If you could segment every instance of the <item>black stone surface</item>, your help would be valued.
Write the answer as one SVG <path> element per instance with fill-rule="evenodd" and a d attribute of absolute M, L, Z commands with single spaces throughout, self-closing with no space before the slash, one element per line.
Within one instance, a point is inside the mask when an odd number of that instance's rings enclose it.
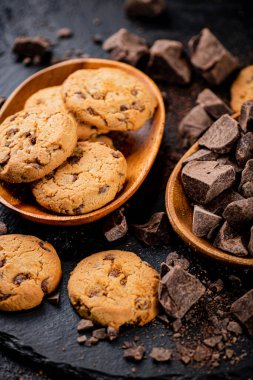
<path fill-rule="evenodd" d="M 21 219 L 0 206 L 0 218 L 8 224 L 9 232 L 31 234 L 47 240 L 55 246 L 62 260 L 63 269 L 62 294 L 60 307 L 56 307 L 45 302 L 37 309 L 22 313 L 0 315 L 0 345 L 2 352 L 0 359 L 0 379 L 32 378 L 39 380 L 45 377 L 37 371 L 42 368 L 54 379 L 94 378 L 99 379 L 126 378 L 130 377 L 150 379 L 223 379 L 252 378 L 253 370 L 252 340 L 245 335 L 234 348 L 239 351 L 242 347 L 248 351 L 248 356 L 237 365 L 231 366 L 226 362 L 212 371 L 208 368 L 199 369 L 184 365 L 176 360 L 166 364 L 155 364 L 149 358 L 137 364 L 126 362 L 122 357 L 122 343 L 138 334 L 148 354 L 153 346 L 165 345 L 169 347 L 173 346 L 170 330 L 160 322 L 156 321 L 143 328 L 124 329 L 119 339 L 111 343 L 103 342 L 92 348 L 80 347 L 76 342 L 76 325 L 79 319 L 69 303 L 66 291 L 66 286 L 70 272 L 78 261 L 84 257 L 98 251 L 108 249 L 122 249 L 134 251 L 157 268 L 169 252 L 175 250 L 182 252 L 190 259 L 192 272 L 212 280 L 221 278 L 225 281 L 227 290 L 235 296 L 252 285 L 252 271 L 225 267 L 221 264 L 209 261 L 192 252 L 175 237 L 172 246 L 153 249 L 142 245 L 136 240 L 131 232 L 120 242 L 107 243 L 102 233 L 103 220 L 86 226 L 71 228 L 56 228 L 35 224 Z M 130 20 L 124 17 L 121 0 L 53 0 L 36 1 L 0 0 L 0 95 L 8 96 L 15 87 L 30 75 L 42 67 L 25 67 L 16 61 L 11 52 L 12 42 L 17 35 L 43 35 L 55 42 L 54 55 L 61 58 L 67 50 L 78 49 L 95 57 L 107 57 L 100 47 L 92 42 L 92 35 L 99 33 L 105 38 L 122 27 L 127 27 L 132 31 L 147 38 L 150 43 L 159 38 L 179 39 L 185 43 L 204 26 L 208 26 L 234 54 L 238 55 L 243 65 L 252 62 L 253 25 L 251 19 L 252 7 L 248 1 L 213 0 L 212 2 L 177 0 L 168 1 L 168 14 L 156 21 Z M 146 181 L 126 207 L 127 218 L 130 223 L 144 223 L 154 211 L 164 211 L 164 191 L 169 174 L 178 157 L 182 152 L 177 131 L 178 120 L 191 108 L 198 93 L 207 84 L 195 73 L 193 84 L 183 88 L 162 86 L 168 91 L 169 103 L 165 133 L 161 149 L 154 166 Z M 72 27 L 75 37 L 59 41 L 56 36 L 57 29 L 64 26 Z M 238 275 L 244 281 L 241 289 L 233 289 L 227 279 L 231 273 Z M 214 90 L 225 99 L 229 94 L 229 82 Z M 100 25 L 96 25 L 95 18 L 101 19 Z"/>

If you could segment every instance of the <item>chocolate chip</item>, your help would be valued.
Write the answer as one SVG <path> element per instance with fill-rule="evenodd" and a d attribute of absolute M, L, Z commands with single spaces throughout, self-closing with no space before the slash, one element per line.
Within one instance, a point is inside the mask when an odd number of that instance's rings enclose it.
<path fill-rule="evenodd" d="M 250 198 L 244 199 L 243 200 L 235 201 L 229 204 L 226 208 L 223 213 L 223 217 L 226 219 L 229 224 L 235 228 L 239 228 L 237 227 L 242 225 L 253 220 L 253 197 Z"/>
<path fill-rule="evenodd" d="M 80 205 L 76 208 L 73 209 L 73 213 L 76 214 L 82 214 L 84 205 L 82 204 Z"/>
<path fill-rule="evenodd" d="M 108 254 L 104 256 L 103 260 L 110 260 L 114 261 L 115 257 L 116 256 L 112 254 Z"/>
<path fill-rule="evenodd" d="M 5 265 L 6 261 L 5 259 L 0 259 L 0 268 L 1 268 Z"/>
<path fill-rule="evenodd" d="M 153 18 L 159 16 L 166 11 L 166 4 L 165 0 L 125 0 L 124 5 L 124 9 L 126 13 L 129 17 L 138 17 Z"/>
<path fill-rule="evenodd" d="M 203 28 L 199 35 L 195 36 L 190 39 L 189 44 L 191 63 L 198 69 L 199 69 L 202 75 L 206 80 L 212 84 L 219 84 L 225 80 L 234 70 L 238 68 L 238 60 L 226 50 L 224 46 L 220 42 L 211 32 L 208 28 Z"/>
<path fill-rule="evenodd" d="M 85 335 L 81 335 L 83 336 L 79 336 L 77 339 L 77 342 L 81 345 L 85 344 L 87 341 L 87 336 Z"/>
<path fill-rule="evenodd" d="M 252 132 L 248 132 L 240 138 L 237 144 L 235 154 L 236 160 L 239 166 L 243 167 L 249 159 L 253 158 L 253 134 Z"/>
<path fill-rule="evenodd" d="M 120 111 L 124 111 L 128 110 L 128 107 L 125 105 L 121 105 L 120 107 Z"/>
<path fill-rule="evenodd" d="M 242 105 L 240 113 L 239 122 L 241 128 L 245 133 L 253 130 L 253 101 L 251 100 L 245 101 Z"/>
<path fill-rule="evenodd" d="M 150 306 L 150 301 L 144 298 L 139 297 L 135 299 L 135 305 L 136 309 L 145 310 L 147 310 Z"/>
<path fill-rule="evenodd" d="M 47 294 L 48 292 L 48 283 L 47 279 L 44 279 L 41 283 L 41 288 L 44 294 Z"/>
<path fill-rule="evenodd" d="M 167 245 L 171 243 L 171 231 L 168 220 L 167 215 L 163 212 L 157 212 L 152 215 L 148 222 L 144 223 L 146 224 L 138 225 L 136 224 L 132 226 L 136 237 L 140 240 L 147 245 L 152 246 L 156 246 Z"/>
<path fill-rule="evenodd" d="M 182 43 L 178 41 L 168 40 L 162 39 L 164 40 L 156 40 L 152 46 L 150 50 L 150 58 L 148 64 L 148 70 L 151 76 L 157 79 L 163 80 L 169 83 L 186 84 L 190 82 L 191 78 L 191 71 L 190 66 L 186 57 Z"/>
<path fill-rule="evenodd" d="M 44 250 L 48 252 L 52 252 L 51 251 L 50 249 L 46 247 L 44 242 L 41 241 L 38 243 L 40 247 Z"/>
<path fill-rule="evenodd" d="M 246 250 L 243 240 L 242 242 L 242 238 L 238 233 L 238 232 L 233 229 L 226 221 L 222 226 L 218 233 L 214 242 L 214 246 L 222 250 L 233 254 L 237 256 L 246 256 L 248 255 L 247 248 Z"/>
<path fill-rule="evenodd" d="M 113 268 L 112 271 L 111 269 L 108 275 L 111 277 L 119 277 L 119 275 L 123 272 L 119 271 L 121 270 L 117 268 Z"/>
<path fill-rule="evenodd" d="M 107 338 L 107 336 L 105 328 L 99 328 L 101 329 L 97 329 L 92 332 L 92 337 L 97 338 L 95 339 L 101 340 Z"/>
<path fill-rule="evenodd" d="M 67 162 L 71 165 L 78 163 L 80 161 L 81 157 L 80 155 L 74 153 L 74 154 L 67 159 Z"/>
<path fill-rule="evenodd" d="M 245 167 L 243 171 L 242 172 L 240 187 L 239 188 L 243 196 L 247 198 L 252 197 L 253 197 L 253 159 L 252 159 L 247 162 Z"/>
<path fill-rule="evenodd" d="M 144 358 L 143 357 L 145 350 L 143 346 L 141 345 L 137 345 L 139 346 L 135 346 L 128 348 L 127 348 L 124 350 L 123 357 L 128 360 L 140 361 Z"/>
<path fill-rule="evenodd" d="M 119 334 L 119 330 L 117 330 L 117 329 L 110 326 L 108 326 L 107 331 L 107 336 L 110 341 L 117 339 Z"/>
<path fill-rule="evenodd" d="M 31 63 L 34 58 L 35 57 L 39 57 L 45 59 L 45 60 L 50 58 L 50 50 L 51 42 L 47 39 L 43 37 L 17 37 L 14 42 L 14 44 L 12 50 L 19 58 L 24 59 L 29 58 Z"/>
<path fill-rule="evenodd" d="M 79 98 L 84 99 L 86 99 L 86 96 L 82 93 L 84 92 L 78 91 L 77 91 L 73 94 Z"/>
<path fill-rule="evenodd" d="M 88 113 L 93 116 L 99 116 L 99 115 L 92 107 L 88 107 L 87 110 Z"/>
<path fill-rule="evenodd" d="M 73 36 L 73 32 L 70 28 L 66 27 L 63 27 L 59 29 L 58 28 L 57 35 L 60 38 L 69 38 Z"/>
<path fill-rule="evenodd" d="M 128 231 L 128 227 L 127 222 L 122 210 L 117 210 L 107 218 L 106 222 L 105 222 L 103 230 L 105 238 L 110 242 L 118 240 L 122 238 L 126 235 Z"/>
<path fill-rule="evenodd" d="M 222 221 L 221 217 L 210 212 L 200 207 L 195 205 L 194 207 L 193 220 L 192 231 L 196 236 L 201 237 L 206 237 L 209 239 L 211 238 L 216 228 L 220 225 Z"/>
<path fill-rule="evenodd" d="M 4 235 L 7 234 L 8 230 L 7 231 L 7 227 L 5 223 L 0 221 L 0 235 Z"/>
<path fill-rule="evenodd" d="M 29 274 L 25 274 L 21 273 L 19 274 L 13 279 L 13 283 L 16 285 L 20 285 L 21 284 L 25 281 L 30 278 L 30 275 Z"/>
<path fill-rule="evenodd" d="M 0 157 L 0 166 L 5 166 L 8 162 L 10 158 L 10 153 L 8 153 L 2 157 Z"/>
<path fill-rule="evenodd" d="M 203 296 L 205 292 L 205 288 L 198 279 L 181 268 L 181 267 L 177 265 L 174 267 L 169 269 L 168 273 L 160 279 L 158 294 L 159 296 L 159 300 L 165 311 L 170 317 L 177 318 L 182 318 L 191 307 Z"/>
<path fill-rule="evenodd" d="M 252 289 L 245 294 L 234 302 L 231 307 L 231 311 L 236 317 L 248 330 L 249 334 L 253 335 L 253 289 Z"/>
<path fill-rule="evenodd" d="M 6 294 L 0 293 L 0 302 L 4 301 L 13 295 L 9 294 Z"/>
<path fill-rule="evenodd" d="M 107 185 L 99 187 L 99 194 L 101 194 L 106 193 L 109 187 L 110 186 Z"/>
<path fill-rule="evenodd" d="M 55 305 L 59 305 L 60 301 L 60 292 L 58 292 L 54 294 L 48 297 L 47 296 L 47 301 L 52 304 Z"/>
<path fill-rule="evenodd" d="M 132 102 L 131 107 L 129 108 L 137 110 L 141 112 L 143 112 L 145 109 L 145 105 L 140 103 L 141 102 Z"/>
<path fill-rule="evenodd" d="M 221 165 L 214 161 L 192 161 L 187 164 L 183 169 L 181 175 L 184 189 L 188 197 L 196 203 L 205 204 L 209 202 L 223 192 L 223 191 L 232 186 L 235 181 L 235 171 L 233 167 L 228 165 Z"/>
<path fill-rule="evenodd" d="M 79 174 L 75 173 L 73 174 L 72 175 L 72 182 L 75 182 L 78 178 Z"/>
<path fill-rule="evenodd" d="M 94 325 L 92 321 L 87 319 L 81 319 L 77 326 L 77 330 L 78 332 L 82 332 L 82 331 L 90 329 L 94 327 Z"/>
<path fill-rule="evenodd" d="M 120 158 L 120 157 L 119 153 L 115 152 L 112 152 L 112 156 L 115 158 Z"/>
<path fill-rule="evenodd" d="M 170 349 L 166 349 L 162 347 L 154 347 L 151 352 L 149 356 L 153 359 L 158 362 L 165 362 L 170 360 L 172 355 L 172 350 Z"/>
<path fill-rule="evenodd" d="M 6 100 L 6 98 L 2 96 L 0 96 L 0 110 L 1 108 L 5 102 Z"/>

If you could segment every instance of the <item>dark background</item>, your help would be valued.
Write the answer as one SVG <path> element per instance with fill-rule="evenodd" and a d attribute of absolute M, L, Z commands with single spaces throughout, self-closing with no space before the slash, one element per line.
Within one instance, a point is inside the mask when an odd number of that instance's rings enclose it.
<path fill-rule="evenodd" d="M 249 1 L 216 0 L 208 1 L 168 0 L 168 13 L 157 20 L 149 21 L 127 19 L 123 12 L 121 0 L 22 0 L 0 0 L 0 95 L 7 96 L 27 77 L 41 68 L 37 66 L 26 67 L 16 61 L 11 52 L 11 46 L 16 36 L 23 35 L 29 36 L 42 35 L 54 42 L 54 56 L 60 58 L 67 54 L 74 56 L 77 49 L 94 57 L 108 57 L 101 47 L 93 43 L 92 36 L 99 33 L 105 39 L 121 27 L 125 27 L 147 39 L 150 43 L 160 38 L 177 39 L 186 44 L 190 37 L 198 32 L 204 27 L 209 27 L 232 53 L 238 56 L 243 66 L 253 62 L 253 28 L 252 15 L 253 7 Z M 247 279 L 252 276 L 252 272 L 221 267 L 221 264 L 210 262 L 193 254 L 177 239 L 166 249 L 153 249 L 145 247 L 135 239 L 131 231 L 121 243 L 107 244 L 102 235 L 103 220 L 88 226 L 72 228 L 57 228 L 35 225 L 29 222 L 24 222 L 0 205 L 0 218 L 7 223 L 10 232 L 33 234 L 48 240 L 55 245 L 63 260 L 71 261 L 71 255 L 82 257 L 80 245 L 84 247 L 87 255 L 99 249 L 121 248 L 134 250 L 158 267 L 162 260 L 168 252 L 178 249 L 186 253 L 193 263 L 206 270 L 210 278 L 215 275 L 223 278 L 228 273 L 238 273 Z M 162 88 L 168 92 L 169 103 L 164 140 L 155 164 L 147 180 L 129 203 L 127 210 L 129 223 L 144 222 L 155 211 L 164 211 L 164 191 L 169 174 L 178 157 L 183 153 L 177 131 L 178 121 L 191 108 L 198 93 L 207 84 L 195 73 L 193 84 L 184 88 L 163 85 Z M 31 379 L 41 380 L 46 377 L 40 372 L 41 366 L 21 358 L 18 352 L 9 351 L 3 345 L 0 355 L 0 379 Z M 74 32 L 74 38 L 63 40 L 57 40 L 56 30 L 65 26 L 70 27 Z M 213 90 L 225 99 L 229 98 L 229 81 L 221 87 Z M 64 379 L 63 373 L 45 369 L 51 379 Z M 233 374 L 233 378 L 246 378 L 247 362 L 238 373 Z M 230 378 L 229 374 L 224 372 L 224 378 Z M 99 18 L 101 22 L 98 26 L 95 18 Z M 248 368 L 248 375 L 252 375 L 252 369 Z"/>

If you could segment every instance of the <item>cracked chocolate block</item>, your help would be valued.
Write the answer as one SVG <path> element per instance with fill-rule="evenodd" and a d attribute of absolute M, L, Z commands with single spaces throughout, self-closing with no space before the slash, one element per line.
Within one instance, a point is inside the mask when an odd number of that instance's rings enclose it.
<path fill-rule="evenodd" d="M 252 256 L 253 254 L 253 227 L 251 227 L 250 232 L 250 238 L 248 246 L 248 250 Z"/>
<path fill-rule="evenodd" d="M 239 188 L 239 189 L 244 197 L 247 198 L 253 197 L 253 159 L 252 159 L 247 162 L 245 167 L 243 171 L 242 170 L 241 181 Z"/>
<path fill-rule="evenodd" d="M 236 160 L 239 166 L 243 167 L 249 159 L 253 158 L 253 133 L 251 132 L 245 133 L 247 134 L 242 135 L 237 144 L 235 154 Z"/>
<path fill-rule="evenodd" d="M 124 5 L 124 10 L 126 14 L 130 17 L 138 17 L 153 18 L 159 16 L 166 11 L 166 1 L 164 0 L 125 0 Z"/>
<path fill-rule="evenodd" d="M 234 302 L 231 307 L 231 311 L 238 319 L 247 329 L 249 333 L 249 334 L 253 335 L 253 289 L 249 291 L 241 297 Z"/>
<path fill-rule="evenodd" d="M 159 300 L 165 311 L 170 317 L 177 318 L 182 318 L 193 305 L 203 296 L 205 292 L 205 288 L 198 279 L 194 276 L 183 270 L 181 266 L 177 266 L 171 268 L 167 274 L 161 278 L 158 291 L 159 295 Z"/>
<path fill-rule="evenodd" d="M 201 106 L 198 105 L 194 107 L 184 116 L 179 125 L 179 132 L 181 137 L 185 140 L 187 146 L 188 145 L 192 145 L 199 137 L 202 133 L 206 131 L 208 127 L 212 124 L 212 120 L 208 114 L 206 112 Z"/>
<path fill-rule="evenodd" d="M 199 144 L 204 147 L 220 154 L 224 154 L 230 152 L 233 146 L 240 136 L 240 132 L 239 130 L 238 123 L 228 115 L 223 115 L 215 122 L 211 126 L 204 134 L 199 140 Z"/>
<path fill-rule="evenodd" d="M 221 217 L 206 210 L 200 207 L 195 205 L 194 207 L 193 218 L 192 232 L 197 236 L 200 237 L 206 237 L 209 239 L 212 237 L 214 230 L 218 227 L 222 220 L 222 218 Z"/>
<path fill-rule="evenodd" d="M 215 161 L 217 158 L 218 156 L 219 155 L 207 149 L 199 149 L 198 151 L 187 158 L 183 161 L 183 165 L 187 164 L 188 162 L 195 161 Z"/>
<path fill-rule="evenodd" d="M 194 161 L 188 163 L 182 170 L 181 176 L 184 187 L 186 193 L 189 198 L 197 203 L 204 204 L 209 202 L 216 197 L 225 190 L 232 186 L 235 180 L 236 176 L 235 171 L 233 167 L 228 165 L 221 165 L 214 161 Z"/>
<path fill-rule="evenodd" d="M 253 130 L 253 100 L 249 100 L 242 104 L 242 105 L 240 113 L 239 122 L 241 128 L 245 133 Z"/>
<path fill-rule="evenodd" d="M 229 204 L 226 208 L 223 213 L 223 216 L 227 221 L 230 225 L 236 228 L 253 220 L 253 197 L 249 198 L 243 200 L 235 201 Z"/>
<path fill-rule="evenodd" d="M 109 37 L 103 44 L 103 49 L 111 53 L 111 58 L 118 61 L 122 61 L 130 64 L 134 66 L 139 65 L 140 61 L 148 57 L 149 51 L 147 43 L 145 39 L 138 36 L 134 34 L 129 32 L 127 29 L 121 28 L 114 34 Z"/>
<path fill-rule="evenodd" d="M 225 104 L 217 95 L 213 93 L 210 89 L 207 88 L 200 92 L 197 98 L 197 104 L 201 105 L 205 110 L 212 118 L 217 119 L 223 115 L 226 114 L 232 114 L 232 110 L 230 109 L 228 105 Z"/>
<path fill-rule="evenodd" d="M 162 39 L 164 40 L 156 40 L 152 46 L 150 50 L 150 57 L 148 65 L 150 75 L 158 79 L 164 80 L 169 83 L 182 84 L 186 84 L 190 82 L 191 78 L 191 71 L 190 66 L 186 58 L 184 51 L 183 44 L 178 41 L 168 40 Z"/>
<path fill-rule="evenodd" d="M 200 70 L 201 74 L 208 82 L 212 84 L 217 85 L 223 82 L 234 70 L 238 68 L 238 61 L 220 42 L 212 33 L 208 28 L 203 28 L 199 35 L 192 37 L 189 42 L 190 55 L 193 66 Z"/>
<path fill-rule="evenodd" d="M 221 216 L 224 210 L 227 206 L 230 203 L 235 201 L 244 199 L 242 195 L 237 192 L 229 189 L 223 192 L 204 207 L 211 212 Z"/>
<path fill-rule="evenodd" d="M 248 255 L 248 252 L 245 246 L 241 236 L 229 225 L 227 221 L 222 225 L 222 226 L 218 233 L 218 234 L 214 242 L 214 246 L 222 250 L 230 253 L 234 255 L 243 257 Z"/>

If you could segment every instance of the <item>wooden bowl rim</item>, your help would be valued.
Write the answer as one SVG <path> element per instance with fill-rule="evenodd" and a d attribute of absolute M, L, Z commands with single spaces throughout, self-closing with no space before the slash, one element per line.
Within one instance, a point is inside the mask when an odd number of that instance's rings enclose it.
<path fill-rule="evenodd" d="M 50 224 L 64 226 L 80 225 L 92 222 L 101 218 L 107 215 L 115 210 L 125 203 L 139 188 L 147 176 L 156 158 L 163 136 L 165 121 L 165 109 L 163 99 L 159 89 L 153 80 L 140 70 L 128 64 L 107 59 L 93 58 L 79 58 L 65 61 L 51 66 L 41 70 L 30 76 L 19 85 L 11 94 L 7 99 L 0 111 L 0 115 L 2 115 L 8 107 L 10 103 L 27 84 L 41 75 L 50 71 L 55 68 L 60 69 L 65 66 L 76 64 L 80 64 L 91 63 L 95 65 L 100 65 L 101 67 L 108 66 L 126 71 L 134 76 L 141 77 L 143 82 L 150 88 L 157 100 L 157 110 L 159 107 L 160 115 L 156 128 L 156 139 L 153 140 L 154 148 L 151 153 L 147 158 L 146 165 L 146 170 L 142 172 L 137 181 L 131 185 L 127 191 L 121 194 L 108 204 L 97 210 L 84 214 L 72 216 L 67 216 L 54 214 L 50 215 L 42 215 L 20 209 L 12 205 L 1 196 L 0 197 L 0 202 L 8 208 L 19 214 L 25 218 L 43 224 Z"/>

